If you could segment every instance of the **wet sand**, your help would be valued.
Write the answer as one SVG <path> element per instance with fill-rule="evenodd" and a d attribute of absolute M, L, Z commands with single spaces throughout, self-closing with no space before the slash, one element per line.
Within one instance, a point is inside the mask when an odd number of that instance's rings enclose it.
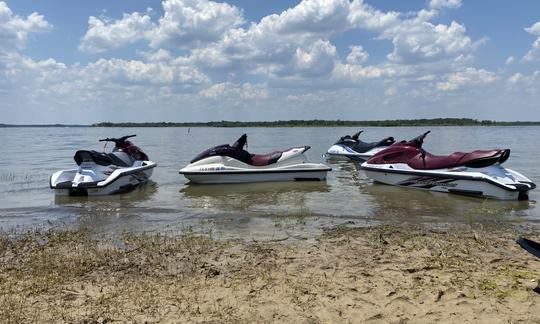
<path fill-rule="evenodd" d="M 522 250 L 514 241 L 519 235 L 540 241 L 540 233 L 517 233 L 513 227 L 484 228 L 456 227 L 438 229 L 397 225 L 355 229 L 340 228 L 327 231 L 315 240 L 272 242 L 257 242 L 221 241 L 186 233 L 180 237 L 129 234 L 119 238 L 97 238 L 83 231 L 58 230 L 41 233 L 32 233 L 14 238 L 2 235 L 0 246 L 0 323 L 39 322 L 77 322 L 94 323 L 123 322 L 201 322 L 219 323 L 230 322 L 358 323 L 362 322 L 387 323 L 444 322 L 540 323 L 540 295 L 532 291 L 540 278 L 540 260 Z"/>

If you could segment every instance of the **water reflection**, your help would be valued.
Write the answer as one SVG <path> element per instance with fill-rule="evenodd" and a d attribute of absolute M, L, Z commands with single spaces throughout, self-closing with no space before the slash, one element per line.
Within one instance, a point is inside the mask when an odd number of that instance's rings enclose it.
<path fill-rule="evenodd" d="M 373 183 L 360 189 L 363 194 L 371 195 L 374 199 L 373 213 L 375 218 L 383 220 L 415 221 L 422 222 L 428 221 L 447 222 L 479 222 L 499 220 L 505 217 L 519 215 L 519 211 L 526 211 L 529 207 L 530 201 L 503 201 L 463 196 L 454 194 L 440 193 L 423 190 L 396 187 L 377 183 Z"/>
<path fill-rule="evenodd" d="M 86 228 L 105 233 L 109 232 L 136 231 L 145 231 L 144 219 L 146 214 L 150 212 L 158 214 L 162 212 L 159 207 L 149 208 L 143 207 L 154 198 L 158 190 L 158 186 L 154 181 L 150 181 L 144 185 L 139 187 L 128 193 L 105 196 L 85 196 L 81 197 L 59 196 L 55 196 L 54 202 L 56 210 L 64 212 L 72 216 L 70 222 L 81 228 Z"/>
<path fill-rule="evenodd" d="M 158 185 L 154 181 L 150 180 L 145 184 L 127 193 L 113 195 L 95 196 L 65 196 L 55 195 L 54 200 L 55 205 L 63 206 L 68 205 L 84 207 L 86 205 L 94 205 L 98 204 L 103 205 L 114 205 L 120 208 L 126 208 L 133 207 L 142 202 L 150 200 L 158 191 Z"/>
<path fill-rule="evenodd" d="M 274 182 L 262 183 L 210 185 L 188 184 L 179 191 L 183 197 L 189 199 L 192 207 L 197 208 L 209 209 L 227 211 L 249 211 L 253 212 L 260 211 L 289 212 L 293 210 L 303 209 L 310 210 L 308 202 L 310 198 L 310 194 L 330 192 L 330 187 L 325 181 L 320 182 Z"/>

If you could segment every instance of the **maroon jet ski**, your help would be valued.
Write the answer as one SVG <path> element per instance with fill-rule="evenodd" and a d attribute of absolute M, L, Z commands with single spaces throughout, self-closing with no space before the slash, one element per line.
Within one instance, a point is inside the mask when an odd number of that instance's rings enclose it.
<path fill-rule="evenodd" d="M 424 139 L 431 132 L 429 131 L 413 139 L 393 144 L 385 150 L 378 153 L 361 165 L 367 176 L 378 182 L 392 185 L 436 191 L 507 200 L 527 199 L 529 191 L 537 187 L 532 181 L 518 172 L 505 168 L 501 165 L 510 157 L 510 149 L 480 150 L 469 152 L 455 152 L 445 156 L 439 156 L 426 152 L 422 147 Z"/>

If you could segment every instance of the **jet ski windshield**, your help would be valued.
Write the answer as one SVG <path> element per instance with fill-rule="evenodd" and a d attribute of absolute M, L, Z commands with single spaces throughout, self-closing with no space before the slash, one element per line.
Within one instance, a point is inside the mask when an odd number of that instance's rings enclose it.
<path fill-rule="evenodd" d="M 421 148 L 423 144 L 424 138 L 432 131 L 428 131 L 412 139 L 407 142 L 405 141 L 400 142 L 404 144 L 406 143 L 410 145 L 415 146 L 419 148 Z"/>
<path fill-rule="evenodd" d="M 244 134 L 230 147 L 238 149 L 243 149 L 247 144 L 247 134 Z"/>

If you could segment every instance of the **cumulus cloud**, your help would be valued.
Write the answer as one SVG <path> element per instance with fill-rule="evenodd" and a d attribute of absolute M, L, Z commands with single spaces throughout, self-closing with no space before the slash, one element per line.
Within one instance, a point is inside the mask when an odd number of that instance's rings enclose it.
<path fill-rule="evenodd" d="M 401 99 L 443 97 L 445 92 L 484 86 L 494 82 L 506 72 L 492 72 L 474 68 L 474 51 L 481 42 L 470 39 L 464 25 L 458 22 L 436 23 L 441 10 L 460 7 L 461 0 L 426 0 L 426 9 L 404 13 L 380 10 L 362 0 L 305 0 L 282 12 L 266 16 L 258 21 L 246 24 L 242 10 L 225 2 L 202 0 L 168 0 L 162 2 L 163 12 L 161 18 L 153 11 L 127 13 L 115 20 L 107 17 L 89 17 L 87 32 L 80 41 L 79 50 L 91 53 L 99 53 L 119 47 L 132 45 L 133 59 L 99 58 L 90 63 L 67 65 L 52 59 L 35 61 L 22 55 L 0 57 L 0 92 L 12 85 L 11 93 L 32 93 L 37 99 L 58 96 L 59 100 L 69 98 L 84 105 L 95 103 L 104 107 L 121 106 L 135 106 L 162 107 L 167 102 L 171 107 L 186 106 L 209 109 L 209 102 L 224 100 L 227 107 L 239 107 L 243 101 L 249 101 L 248 106 L 266 105 L 300 107 L 351 105 L 353 98 L 368 107 L 371 99 L 379 103 L 392 97 Z M 390 44 L 388 52 L 381 54 L 357 44 L 334 43 L 335 37 L 352 30 L 367 31 L 376 41 Z M 514 76 L 514 83 L 519 85 L 528 80 L 537 80 L 530 76 Z M 3 17 L 0 22 L 0 55 L 4 35 Z M 533 25 L 525 30 L 536 36 L 537 28 Z M 7 16 L 3 12 L 0 0 L 0 17 Z M 10 19 L 16 16 L 9 12 Z M 513 82 L 506 76 L 507 83 Z"/>
<path fill-rule="evenodd" d="M 473 45 L 471 39 L 465 35 L 465 27 L 453 21 L 448 25 L 441 24 L 437 25 L 424 21 L 420 18 L 403 22 L 403 28 L 385 31 L 383 37 L 387 37 L 391 38 L 394 45 L 394 51 L 387 56 L 391 61 L 406 62 L 433 61 L 457 56 L 463 53 L 467 53 L 473 51 Z"/>
<path fill-rule="evenodd" d="M 515 60 L 514 56 L 510 56 L 506 59 L 505 64 L 507 65 L 512 64 Z"/>
<path fill-rule="evenodd" d="M 244 99 L 248 100 L 263 99 L 267 97 L 267 90 L 265 85 L 254 85 L 250 83 L 239 84 L 235 84 L 228 82 L 223 83 L 218 83 L 213 85 L 208 88 L 201 91 L 200 95 L 206 98 L 217 99 Z"/>
<path fill-rule="evenodd" d="M 113 21 L 106 18 L 101 19 L 90 15 L 88 22 L 89 27 L 81 42 L 79 50 L 94 53 L 103 52 L 107 50 L 120 47 L 146 38 L 149 31 L 152 28 L 153 24 L 149 15 L 137 13 L 124 14 L 122 19 Z"/>
<path fill-rule="evenodd" d="M 0 1 L 0 50 L 5 50 L 22 49 L 26 45 L 28 34 L 33 33 L 45 32 L 52 29 L 52 25 L 44 19 L 44 16 L 35 12 L 24 18 L 13 14 L 12 12 L 5 2 Z"/>
<path fill-rule="evenodd" d="M 224 3 L 205 0 L 169 0 L 163 2 L 164 15 L 159 20 L 159 24 L 150 32 L 150 44 L 154 47 L 164 46 L 184 48 L 188 48 L 214 41 L 220 38 L 223 33 L 231 28 L 236 27 L 244 23 L 242 11 L 237 7 Z"/>
<path fill-rule="evenodd" d="M 350 52 L 347 57 L 346 59 L 349 64 L 359 64 L 363 63 L 367 61 L 369 57 L 369 54 L 365 51 L 361 45 L 356 45 L 358 46 L 351 46 L 350 48 Z"/>
<path fill-rule="evenodd" d="M 401 14 L 393 11 L 385 12 L 378 10 L 372 6 L 364 3 L 363 0 L 352 0 L 350 7 L 350 11 L 348 16 L 348 20 L 353 26 L 363 28 L 367 30 L 380 31 L 400 23 L 400 18 Z"/>
<path fill-rule="evenodd" d="M 465 26 L 453 21 L 449 25 L 432 23 L 429 21 L 438 15 L 437 8 L 441 8 L 443 2 L 438 1 L 431 10 L 421 10 L 413 15 L 413 17 L 406 19 L 400 14 L 395 12 L 383 12 L 359 0 L 354 0 L 351 5 L 350 22 L 355 26 L 379 33 L 379 39 L 390 39 L 394 46 L 393 52 L 388 55 L 388 59 L 397 62 L 412 63 L 441 60 L 469 53 L 473 51 L 479 43 L 475 43 L 466 34 Z M 454 2 L 448 0 L 449 4 Z"/>
<path fill-rule="evenodd" d="M 532 47 L 523 58 L 523 60 L 528 61 L 535 61 L 540 60 L 540 22 L 537 22 L 531 26 L 527 28 L 524 30 L 533 35 L 538 36 L 537 39 L 533 42 Z"/>
<path fill-rule="evenodd" d="M 144 39 L 154 48 L 164 47 L 175 48 L 189 48 L 202 45 L 219 39 L 223 33 L 231 28 L 238 26 L 244 23 L 241 10 L 226 3 L 221 3 L 205 0 L 169 0 L 162 3 L 164 14 L 157 23 L 152 21 L 150 8 L 145 14 L 136 12 L 123 15 L 122 19 L 114 20 L 107 18 L 98 18 L 91 16 L 88 22 L 89 27 L 80 44 L 79 49 L 86 52 L 97 53 L 127 45 Z"/>
<path fill-rule="evenodd" d="M 348 0 L 331 0 L 321 1 L 317 0 L 315 1 L 302 1 L 296 6 L 285 11 L 279 15 L 274 14 L 263 18 L 258 26 L 260 30 L 269 33 L 282 35 L 292 37 L 328 37 L 349 28 L 347 20 L 350 5 Z"/>
<path fill-rule="evenodd" d="M 391 97 L 396 95 L 397 94 L 397 90 L 396 87 L 390 87 L 386 89 L 384 93 L 385 93 L 386 96 Z"/>
<path fill-rule="evenodd" d="M 92 23 L 80 46 L 83 50 L 98 51 L 146 39 L 152 47 L 159 49 L 154 53 L 163 55 L 162 47 L 168 48 L 179 47 L 189 49 L 188 61 L 203 69 L 221 73 L 234 71 L 236 75 L 255 74 L 269 78 L 320 78 L 337 74 L 360 75 L 387 75 L 378 68 L 371 68 L 338 66 L 339 60 L 335 46 L 329 42 L 331 37 L 350 29 L 359 28 L 374 32 L 379 40 L 390 40 L 394 46 L 393 51 L 386 57 L 392 62 L 404 65 L 464 58 L 469 56 L 477 44 L 468 37 L 464 26 L 456 22 L 435 25 L 429 21 L 437 16 L 439 8 L 459 6 L 460 1 L 431 1 L 430 9 L 404 15 L 393 11 L 383 12 L 359 0 L 317 0 L 303 1 L 279 14 L 271 14 L 245 28 L 241 10 L 228 4 L 209 1 L 181 0 L 163 1 L 164 15 L 153 24 L 149 16 L 136 13 L 125 15 L 120 21 L 104 21 L 91 17 Z M 351 51 L 346 58 L 347 65 L 359 65 L 365 63 L 369 56 L 362 46 L 350 46 Z"/>
<path fill-rule="evenodd" d="M 295 73 L 305 77 L 313 77 L 327 75 L 333 70 L 337 52 L 335 47 L 327 41 L 319 40 L 315 42 L 307 49 L 298 48 L 294 56 L 290 66 L 290 70 L 286 68 L 286 70 L 281 72 L 288 75 Z"/>
<path fill-rule="evenodd" d="M 507 84 L 507 88 L 511 90 L 516 90 L 518 91 L 523 90 L 529 93 L 533 93 L 540 96 L 540 70 L 537 70 L 532 72 L 532 73 L 528 75 L 520 73 L 516 73 L 511 76 L 506 80 Z"/>
<path fill-rule="evenodd" d="M 453 9 L 458 8 L 461 6 L 462 2 L 461 0 L 431 0 L 429 3 L 429 7 L 434 9 L 451 8 Z"/>
<path fill-rule="evenodd" d="M 462 71 L 457 72 L 451 74 L 447 77 L 445 82 L 438 82 L 436 85 L 436 89 L 444 91 L 453 91 L 467 86 L 474 85 L 491 83 L 497 80 L 497 76 L 492 72 L 487 71 L 483 69 L 478 69 L 470 67 Z"/>
<path fill-rule="evenodd" d="M 92 77 L 101 79 L 101 81 L 109 81 L 114 83 L 127 85 L 132 84 L 178 85 L 198 85 L 209 81 L 207 76 L 191 66 L 179 64 L 172 62 L 145 62 L 137 60 L 126 60 L 114 59 L 100 59 L 94 63 L 92 63 L 82 69 L 80 73 L 87 79 Z"/>
<path fill-rule="evenodd" d="M 192 50 L 192 59 L 198 64 L 208 69 L 223 70 L 247 71 L 269 77 L 310 76 L 314 77 L 330 73 L 334 64 L 336 53 L 335 47 L 329 42 L 327 38 L 344 30 L 348 25 L 347 19 L 349 6 L 349 2 L 345 0 L 332 0 L 328 1 L 304 1 L 292 8 L 285 11 L 279 15 L 275 14 L 264 17 L 259 23 L 254 23 L 246 29 L 242 28 L 231 29 L 217 42 L 209 44 L 206 48 Z"/>
<path fill-rule="evenodd" d="M 410 66 L 403 66 L 390 63 L 391 64 L 384 64 L 368 66 L 363 66 L 355 64 L 336 64 L 331 77 L 331 82 L 352 83 L 359 83 L 370 79 L 385 78 L 395 78 L 413 75 L 416 72 L 414 67 Z"/>
<path fill-rule="evenodd" d="M 405 15 L 395 12 L 383 12 L 359 0 L 347 1 L 343 0 L 313 1 L 304 1 L 280 14 L 275 14 L 265 17 L 258 23 L 254 23 L 248 28 L 234 28 L 225 33 L 221 39 L 203 48 L 193 50 L 191 58 L 196 64 L 204 68 L 219 71 L 244 71 L 272 78 L 307 77 L 338 76 L 353 80 L 399 74 L 393 68 L 369 67 L 355 66 L 366 62 L 369 56 L 361 46 L 352 46 L 344 64 L 338 61 L 334 45 L 328 40 L 333 36 L 346 30 L 358 28 L 375 32 L 380 40 L 390 39 L 395 47 L 387 58 L 396 64 L 409 65 L 426 62 L 449 61 L 453 60 L 456 64 L 469 58 L 479 43 L 475 43 L 467 36 L 465 27 L 457 22 L 435 25 L 429 21 L 438 15 L 438 10 L 423 10 Z M 405 73 L 409 73 L 410 68 L 404 66 Z"/>

